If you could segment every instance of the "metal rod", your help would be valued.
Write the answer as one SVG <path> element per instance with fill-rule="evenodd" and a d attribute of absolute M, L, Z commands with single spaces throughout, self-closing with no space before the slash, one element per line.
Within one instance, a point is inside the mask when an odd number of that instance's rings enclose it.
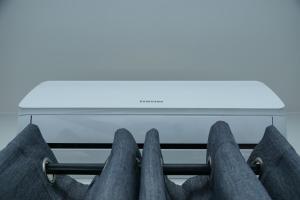
<path fill-rule="evenodd" d="M 46 174 L 62 174 L 85 175 L 97 175 L 101 174 L 104 164 L 87 163 L 50 163 L 46 165 Z M 165 175 L 209 175 L 211 170 L 209 165 L 205 164 L 163 164 L 163 170 Z M 49 147 L 55 149 L 111 149 L 113 144 L 111 143 L 48 143 Z M 161 143 L 160 145 L 161 149 L 207 149 L 207 144 L 203 143 Z M 253 149 L 258 144 L 248 143 L 239 144 L 239 149 Z M 260 174 L 260 165 L 256 165 L 251 167 L 255 174 Z M 143 148 L 144 144 L 142 143 L 138 143 L 138 148 Z"/>
<path fill-rule="evenodd" d="M 53 149 L 111 149 L 112 147 L 112 143 L 48 143 L 49 147 Z M 161 143 L 160 145 L 161 149 L 207 149 L 207 144 L 205 143 Z M 253 149 L 258 144 L 250 143 L 245 143 L 243 144 L 239 144 L 239 148 L 242 149 Z M 137 144 L 140 149 L 142 149 L 144 145 L 143 143 L 139 143 Z"/>
<path fill-rule="evenodd" d="M 97 164 L 91 163 L 87 164 L 77 163 L 50 163 L 46 165 L 46 173 L 49 174 L 63 174 L 84 175 L 100 175 L 104 167 L 104 164 Z M 205 164 L 164 164 L 163 166 L 163 170 L 165 175 L 209 175 L 211 170 L 209 165 Z M 255 174 L 259 174 L 260 172 L 260 167 L 261 166 L 258 165 L 251 167 Z"/>

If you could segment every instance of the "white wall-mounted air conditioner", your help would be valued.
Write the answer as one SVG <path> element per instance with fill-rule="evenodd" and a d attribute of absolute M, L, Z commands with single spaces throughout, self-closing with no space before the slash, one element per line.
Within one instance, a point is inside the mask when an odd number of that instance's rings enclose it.
<path fill-rule="evenodd" d="M 161 143 L 207 143 L 210 126 L 219 120 L 226 121 L 230 126 L 235 138 L 238 143 L 256 143 L 261 139 L 266 127 L 272 124 L 278 128 L 282 134 L 286 134 L 286 126 L 283 103 L 277 95 L 263 83 L 255 81 L 48 81 L 40 84 L 35 88 L 20 102 L 18 118 L 20 130 L 30 123 L 31 118 L 33 123 L 38 125 L 47 143 L 109 143 L 113 141 L 114 133 L 118 128 L 126 128 L 132 133 L 138 143 L 143 143 L 145 134 L 150 128 L 155 128 L 159 131 Z M 106 159 L 110 150 L 90 149 L 54 149 L 55 154 L 60 162 L 66 162 L 103 163 Z M 167 163 L 205 163 L 206 150 L 163 150 L 164 160 Z M 246 158 L 251 150 L 242 150 Z"/>

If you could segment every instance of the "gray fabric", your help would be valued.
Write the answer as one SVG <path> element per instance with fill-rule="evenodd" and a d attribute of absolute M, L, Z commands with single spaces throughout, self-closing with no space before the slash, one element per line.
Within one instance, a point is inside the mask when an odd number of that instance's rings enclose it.
<path fill-rule="evenodd" d="M 163 161 L 160 147 L 159 136 L 157 129 L 152 129 L 147 132 L 144 144 L 143 155 L 142 160 L 140 189 L 139 200 L 166 200 L 173 199 L 171 200 L 192 199 L 196 199 L 203 198 L 208 195 L 208 191 L 207 176 L 197 176 L 189 179 L 181 186 L 177 185 L 168 179 L 167 176 L 164 176 L 162 167 Z"/>
<path fill-rule="evenodd" d="M 267 200 L 271 199 L 264 188 L 255 175 L 244 159 L 242 155 L 238 146 L 235 141 L 228 124 L 220 121 L 216 123 L 212 126 L 209 134 L 208 145 L 208 151 L 207 155 L 211 157 L 211 168 L 210 183 L 212 190 L 212 199 L 235 200 L 256 200 Z"/>
<path fill-rule="evenodd" d="M 209 177 L 205 176 L 196 176 L 186 181 L 181 187 L 172 183 L 168 180 L 166 185 L 171 198 L 175 200 L 185 200 L 187 199 L 192 200 L 196 199 L 215 200 L 251 200 L 269 200 L 271 199 L 264 188 L 241 155 L 239 148 L 234 139 L 228 124 L 220 121 L 216 123 L 212 126 L 209 134 L 207 155 L 211 158 L 211 174 Z"/>
<path fill-rule="evenodd" d="M 133 136 L 125 129 L 120 129 L 116 131 L 110 155 L 101 174 L 95 177 L 90 185 L 84 185 L 67 176 L 57 176 L 54 184 L 49 183 L 42 170 L 42 161 L 46 156 L 56 163 L 56 158 L 44 140 L 37 126 L 29 125 L 0 152 L 0 199 L 25 200 L 63 200 L 92 200 L 96 199 L 107 200 L 132 200 L 136 199 L 145 200 L 239 200 L 268 200 L 272 199 L 279 200 L 293 200 L 300 199 L 300 192 L 298 188 L 300 181 L 300 159 L 296 152 L 275 127 L 271 126 L 267 128 L 263 138 L 253 151 L 248 161 L 249 165 L 258 157 L 263 159 L 262 172 L 259 180 L 241 155 L 239 148 L 235 141 L 228 124 L 220 121 L 212 126 L 209 134 L 207 156 L 211 162 L 211 176 L 195 176 L 189 179 L 182 185 L 177 185 L 164 176 L 162 166 L 163 161 L 160 147 L 158 130 L 154 129 L 147 132 L 144 145 L 143 158 L 141 156 Z M 141 160 L 141 171 L 139 166 Z"/>
<path fill-rule="evenodd" d="M 274 126 L 269 126 L 266 130 L 262 140 L 260 142 L 256 147 L 250 156 L 248 162 L 251 163 L 259 156 L 263 161 L 262 168 L 262 172 L 260 176 L 261 181 L 273 200 L 300 200 L 300 157 L 293 148 Z"/>
<path fill-rule="evenodd" d="M 195 176 L 187 180 L 181 185 L 177 185 L 169 179 L 166 176 L 166 185 L 170 199 L 175 200 L 206 200 L 211 199 L 211 189 L 209 185 L 208 176 Z"/>
<path fill-rule="evenodd" d="M 68 176 L 57 176 L 56 182 L 54 184 L 50 184 L 42 171 L 42 162 L 45 157 L 50 158 L 53 162 L 57 162 L 55 157 L 42 137 L 39 128 L 34 125 L 28 125 L 25 129 L 0 152 L 0 198 L 7 200 L 55 200 L 79 200 L 84 198 L 87 190 L 87 186 L 77 182 Z"/>
<path fill-rule="evenodd" d="M 142 200 L 167 200 L 167 195 L 165 187 L 163 171 L 162 166 L 163 163 L 162 158 L 160 147 L 158 131 L 155 128 L 147 132 L 144 144 L 143 153 L 141 172 L 141 181 L 139 199 Z"/>
<path fill-rule="evenodd" d="M 49 158 L 53 163 L 57 163 L 56 158 L 44 140 L 37 126 L 33 125 L 28 125 L 25 129 L 4 148 L 0 153 L 0 199 L 19 200 L 81 200 L 85 199 L 118 200 L 130 200 L 138 198 L 139 188 L 139 170 L 137 160 L 141 159 L 140 153 L 132 136 L 127 130 L 121 129 L 116 131 L 112 150 L 104 169 L 100 176 L 96 176 L 93 181 L 89 186 L 80 183 L 68 176 L 56 176 L 56 181 L 52 184 L 48 181 L 42 170 L 42 162 L 45 157 Z"/>
<path fill-rule="evenodd" d="M 139 162 L 137 161 L 141 160 L 141 156 L 136 143 L 132 135 L 125 129 L 119 129 L 115 134 L 112 150 L 110 155 L 100 176 L 96 176 L 89 188 L 87 197 L 85 198 L 88 200 L 96 199 L 107 200 L 133 200 L 138 198 L 139 190 L 139 182 L 140 172 L 138 166 Z"/>

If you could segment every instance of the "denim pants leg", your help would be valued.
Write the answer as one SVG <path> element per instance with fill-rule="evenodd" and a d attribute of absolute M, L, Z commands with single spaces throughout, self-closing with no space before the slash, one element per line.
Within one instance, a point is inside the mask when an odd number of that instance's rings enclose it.
<path fill-rule="evenodd" d="M 86 199 L 89 200 L 99 199 L 100 200 L 131 200 L 138 199 L 140 175 L 139 164 L 141 157 L 139 150 L 135 141 L 132 135 L 125 129 L 118 129 L 115 134 L 112 149 L 109 157 L 101 174 L 101 175 L 95 177 L 89 188 L 88 193 Z"/>
<path fill-rule="evenodd" d="M 37 126 L 30 124 L 9 143 L 0 153 L 0 199 L 7 200 L 80 200 L 84 198 L 87 190 L 87 186 L 82 184 L 67 176 L 56 176 L 56 179 L 54 183 L 50 183 L 46 177 L 42 169 L 42 163 L 45 157 L 48 157 L 53 162 L 57 162 L 56 158 L 42 137 L 39 129 Z"/>
<path fill-rule="evenodd" d="M 273 200 L 300 200 L 300 157 L 293 148 L 288 142 L 274 126 L 269 126 L 266 130 L 262 140 L 260 142 L 256 147 L 250 156 L 248 162 L 250 163 L 254 162 L 259 157 L 262 162 L 260 180 L 269 193 Z"/>

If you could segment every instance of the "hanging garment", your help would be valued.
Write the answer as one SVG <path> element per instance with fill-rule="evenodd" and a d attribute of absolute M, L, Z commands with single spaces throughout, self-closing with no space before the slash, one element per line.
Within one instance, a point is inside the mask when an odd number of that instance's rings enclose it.
<path fill-rule="evenodd" d="M 114 140 L 111 153 L 108 159 L 105 164 L 104 168 L 100 176 L 96 176 L 90 186 L 86 199 L 89 200 L 133 200 L 138 198 L 139 188 L 139 181 L 140 173 L 138 165 L 140 160 L 141 160 L 141 156 L 136 143 L 132 135 L 125 129 L 120 129 L 115 132 Z"/>
<path fill-rule="evenodd" d="M 211 167 L 211 173 L 209 177 L 195 177 L 185 182 L 181 188 L 177 185 L 170 183 L 167 184 L 168 191 L 170 192 L 171 199 L 178 200 L 192 200 L 196 199 L 225 200 L 270 200 L 270 197 L 263 186 L 259 181 L 244 159 L 234 139 L 228 124 L 220 121 L 216 123 L 211 127 L 208 141 L 207 160 Z"/>
<path fill-rule="evenodd" d="M 57 175 L 53 184 L 49 182 L 42 168 L 43 159 L 47 157 L 55 164 L 57 161 L 54 155 L 43 138 L 38 127 L 34 125 L 29 125 L 0 152 L 0 199 L 7 200 L 81 200 L 85 197 L 88 187 L 76 181 L 68 176 L 63 176 Z"/>
<path fill-rule="evenodd" d="M 257 145 L 248 160 L 249 164 L 252 163 L 258 159 L 262 162 L 260 179 L 262 183 L 269 193 L 273 200 L 300 200 L 300 157 L 293 148 L 274 126 L 271 126 L 267 128 L 263 137 L 259 144 Z"/>

